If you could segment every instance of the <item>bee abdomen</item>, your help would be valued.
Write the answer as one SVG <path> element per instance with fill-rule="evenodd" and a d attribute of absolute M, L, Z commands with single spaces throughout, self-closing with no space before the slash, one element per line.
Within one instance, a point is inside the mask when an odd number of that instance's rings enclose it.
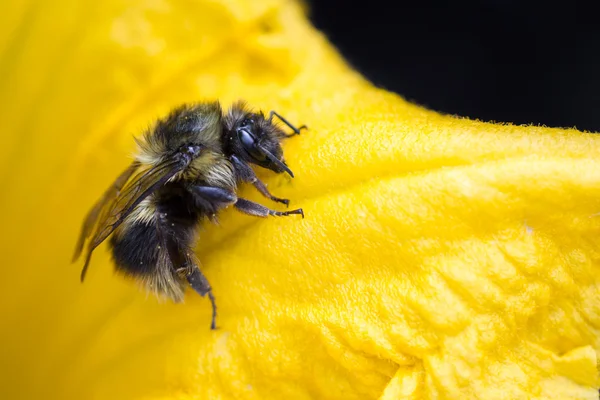
<path fill-rule="evenodd" d="M 117 271 L 134 279 L 159 297 L 167 297 L 177 302 L 183 300 L 184 290 L 184 284 L 177 275 L 169 257 L 168 251 L 162 243 L 155 223 L 132 222 L 121 235 L 113 235 L 110 242 L 112 249 L 112 253 Z"/>

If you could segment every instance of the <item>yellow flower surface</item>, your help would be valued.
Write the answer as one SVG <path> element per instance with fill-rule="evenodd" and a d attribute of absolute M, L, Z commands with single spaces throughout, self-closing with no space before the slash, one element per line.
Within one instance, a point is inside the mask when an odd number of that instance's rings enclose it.
<path fill-rule="evenodd" d="M 60 0 L 55 2 L 8 0 L 0 5 L 0 147 L 2 275 L 0 282 L 1 337 L 0 398 L 5 399 L 403 399 L 598 399 L 600 334 L 600 137 L 574 130 L 493 124 L 437 114 L 371 85 L 345 63 L 324 37 L 309 24 L 302 4 L 281 0 L 136 0 Z M 210 301 L 189 291 L 185 304 L 162 303 L 114 273 L 106 245 L 96 250 L 85 284 L 79 283 L 80 264 L 69 263 L 85 212 L 130 162 L 136 136 L 156 118 L 183 102 L 219 99 L 226 105 L 240 98 L 265 111 L 274 109 L 296 124 L 307 124 L 310 130 L 285 142 L 284 153 L 296 179 L 261 171 L 272 192 L 303 208 L 307 217 L 256 219 L 227 209 L 219 224 L 203 226 L 197 252 L 219 304 L 218 331 L 210 331 Z M 248 187 L 242 188 L 243 195 L 275 208 Z"/>

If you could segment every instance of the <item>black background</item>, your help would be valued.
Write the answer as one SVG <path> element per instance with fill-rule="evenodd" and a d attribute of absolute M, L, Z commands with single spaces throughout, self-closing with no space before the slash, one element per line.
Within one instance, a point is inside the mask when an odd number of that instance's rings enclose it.
<path fill-rule="evenodd" d="M 516 0 L 397 1 L 365 0 L 360 1 L 326 0 L 308 1 L 311 20 L 327 36 L 350 63 L 376 85 L 398 93 L 409 100 L 438 111 L 489 121 L 528 123 L 557 127 L 575 127 L 582 130 L 600 131 L 600 14 L 589 3 Z"/>

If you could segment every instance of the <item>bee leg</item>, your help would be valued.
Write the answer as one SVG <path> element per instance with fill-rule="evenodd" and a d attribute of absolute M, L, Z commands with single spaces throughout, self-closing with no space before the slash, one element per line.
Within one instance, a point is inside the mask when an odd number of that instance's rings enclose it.
<path fill-rule="evenodd" d="M 216 215 L 220 209 L 233 204 L 237 201 L 237 195 L 232 191 L 218 187 L 204 186 L 194 186 L 189 189 L 190 193 L 194 196 L 195 207 L 210 219 L 213 222 L 217 223 L 217 219 Z"/>
<path fill-rule="evenodd" d="M 297 128 L 275 111 L 270 111 L 268 122 L 271 123 L 274 116 L 275 116 L 291 129 L 292 129 L 294 133 L 285 136 L 287 137 L 291 137 L 297 135 L 299 135 L 301 130 L 304 129 L 308 129 L 307 125 L 303 125 Z"/>
<path fill-rule="evenodd" d="M 217 187 L 207 186 L 193 186 L 191 189 L 192 194 L 198 198 L 199 196 L 202 200 L 220 204 L 233 204 L 236 202 L 237 198 L 236 194 L 229 190 Z"/>
<path fill-rule="evenodd" d="M 266 186 L 256 175 L 251 167 L 247 164 L 238 159 L 235 155 L 231 155 L 231 160 L 238 174 L 238 178 L 245 182 L 251 183 L 263 196 L 273 201 L 285 204 L 287 206 L 289 206 L 289 200 L 276 197 L 269 192 Z"/>
<path fill-rule="evenodd" d="M 207 295 L 211 302 L 212 310 L 211 329 L 216 329 L 216 321 L 217 311 L 216 302 L 210 285 L 207 279 L 202 273 L 198 267 L 194 259 L 192 250 L 183 245 L 175 240 L 172 231 L 159 229 L 158 231 L 166 246 L 171 263 L 173 267 L 181 278 L 185 278 L 189 284 L 199 295 L 203 297 Z"/>
<path fill-rule="evenodd" d="M 246 214 L 259 217 L 278 216 L 287 216 L 291 215 L 296 214 L 302 215 L 302 218 L 304 218 L 304 214 L 302 209 L 298 209 L 282 212 L 272 210 L 264 206 L 246 199 L 238 198 L 238 199 L 234 206 L 240 211 Z"/>
<path fill-rule="evenodd" d="M 207 279 L 201 272 L 198 267 L 194 264 L 193 268 L 187 272 L 186 278 L 191 287 L 199 294 L 203 297 L 207 295 L 210 301 L 211 301 L 212 311 L 211 329 L 214 330 L 216 329 L 216 325 L 217 309 L 215 298 L 212 292 L 212 289 Z"/>
<path fill-rule="evenodd" d="M 285 206 L 289 206 L 289 199 L 284 199 L 276 197 L 269 192 L 265 184 L 256 177 L 256 180 L 252 182 L 253 186 L 265 197 L 275 202 L 277 202 L 287 205 Z"/>

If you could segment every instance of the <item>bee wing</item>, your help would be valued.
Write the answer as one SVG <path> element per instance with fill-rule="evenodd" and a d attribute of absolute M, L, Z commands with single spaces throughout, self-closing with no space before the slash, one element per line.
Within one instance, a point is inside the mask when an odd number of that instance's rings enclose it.
<path fill-rule="evenodd" d="M 84 221 L 74 254 L 72 262 L 76 261 L 79 257 L 82 251 L 84 243 L 90 236 L 102 209 L 107 203 L 113 201 L 119 194 L 125 184 L 133 174 L 137 171 L 141 164 L 137 161 L 134 161 L 114 182 L 111 187 L 107 189 L 103 195 L 96 203 L 92 209 L 88 213 Z"/>
<path fill-rule="evenodd" d="M 134 209 L 138 204 L 159 187 L 163 185 L 170 179 L 184 168 L 185 164 L 176 160 L 167 160 L 149 169 L 142 171 L 135 175 L 111 201 L 104 203 L 96 213 L 99 214 L 98 222 L 88 248 L 85 263 L 81 273 L 81 281 L 83 281 L 90 261 L 93 250 L 105 240 L 124 220 Z"/>

